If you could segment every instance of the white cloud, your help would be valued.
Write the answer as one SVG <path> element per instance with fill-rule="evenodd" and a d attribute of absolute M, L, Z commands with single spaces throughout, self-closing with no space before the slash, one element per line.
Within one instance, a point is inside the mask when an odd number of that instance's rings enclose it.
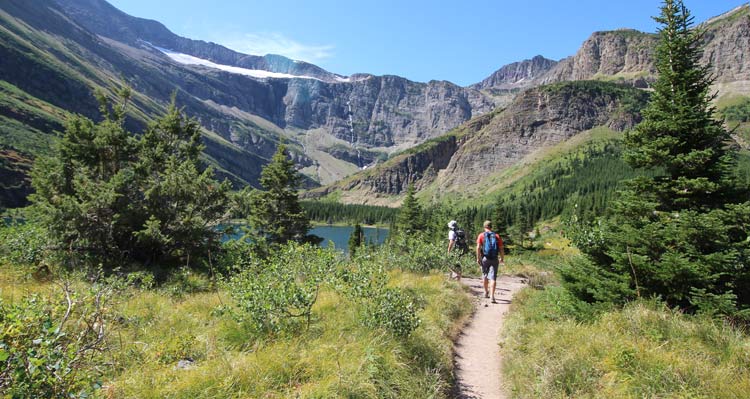
<path fill-rule="evenodd" d="M 295 60 L 299 60 L 314 63 L 327 59 L 333 56 L 334 45 L 313 45 L 303 44 L 278 33 L 246 33 L 238 35 L 229 35 L 221 38 L 217 38 L 216 42 L 236 51 L 253 55 L 279 54 Z"/>

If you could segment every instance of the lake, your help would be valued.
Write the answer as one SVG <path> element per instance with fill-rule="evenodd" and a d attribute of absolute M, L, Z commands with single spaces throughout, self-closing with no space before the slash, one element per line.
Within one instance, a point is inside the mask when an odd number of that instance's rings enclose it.
<path fill-rule="evenodd" d="M 348 240 L 354 229 L 354 226 L 336 226 L 320 225 L 312 228 L 309 233 L 323 238 L 322 247 L 328 247 L 332 241 L 334 247 L 344 252 L 348 252 Z M 386 228 L 366 227 L 362 227 L 366 243 L 370 241 L 378 245 L 382 244 L 386 238 L 389 230 Z M 236 232 L 234 235 L 226 236 L 225 239 L 236 239 L 242 236 L 242 232 Z"/>
<path fill-rule="evenodd" d="M 320 246 L 328 247 L 331 241 L 336 248 L 348 253 L 348 240 L 354 229 L 354 226 L 316 226 L 308 233 L 323 237 L 324 240 Z M 365 242 L 371 241 L 378 245 L 383 243 L 388 234 L 388 228 L 362 227 L 365 239 Z"/>

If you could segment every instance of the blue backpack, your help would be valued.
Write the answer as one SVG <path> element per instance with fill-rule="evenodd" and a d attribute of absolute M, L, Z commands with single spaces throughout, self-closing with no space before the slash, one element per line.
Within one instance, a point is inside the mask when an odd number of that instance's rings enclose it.
<path fill-rule="evenodd" d="M 488 259 L 497 259 L 498 257 L 499 248 L 496 234 L 490 231 L 484 233 L 483 250 L 483 255 Z"/>

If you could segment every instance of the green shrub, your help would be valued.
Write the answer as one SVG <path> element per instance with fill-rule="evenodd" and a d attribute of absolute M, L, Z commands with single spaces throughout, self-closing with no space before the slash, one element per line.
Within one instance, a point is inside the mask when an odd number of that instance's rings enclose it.
<path fill-rule="evenodd" d="M 332 249 L 327 249 L 291 242 L 275 252 L 265 261 L 257 261 L 229 280 L 228 287 L 231 295 L 237 303 L 238 318 L 251 324 L 258 333 L 280 333 L 298 324 L 298 319 L 303 318 L 309 326 L 312 307 L 316 301 L 321 287 L 329 281 L 340 261 L 340 254 Z"/>
<path fill-rule="evenodd" d="M 368 304 L 364 318 L 367 324 L 374 327 L 379 327 L 383 328 L 397 336 L 404 337 L 408 336 L 420 325 L 421 321 L 417 314 L 418 308 L 413 298 L 401 289 L 391 288 L 383 290 L 371 301 Z"/>
<path fill-rule="evenodd" d="M 47 298 L 37 295 L 31 295 L 18 302 L 7 303 L 0 300 L 0 391 L 9 398 L 54 397 L 85 398 L 98 389 L 101 371 L 93 365 L 102 364 L 100 353 L 104 346 L 105 330 L 105 317 L 103 300 L 106 296 L 102 292 L 82 294 L 73 293 L 66 290 L 65 298 Z"/>
<path fill-rule="evenodd" d="M 33 265 L 39 264 L 45 258 L 45 250 L 48 245 L 47 236 L 45 230 L 38 225 L 29 223 L 0 227 L 0 257 L 6 261 L 14 264 Z"/>
<path fill-rule="evenodd" d="M 450 270 L 456 259 L 447 254 L 444 241 L 432 239 L 426 234 L 395 234 L 390 237 L 388 241 L 376 255 L 382 258 L 380 261 L 384 263 L 387 268 L 422 273 L 426 273 L 433 270 L 446 271 Z"/>

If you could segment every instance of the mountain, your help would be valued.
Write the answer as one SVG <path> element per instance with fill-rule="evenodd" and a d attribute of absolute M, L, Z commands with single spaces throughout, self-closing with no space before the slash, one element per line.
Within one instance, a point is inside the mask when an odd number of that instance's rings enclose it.
<path fill-rule="evenodd" d="M 531 59 L 516 62 L 503 66 L 488 77 L 480 82 L 472 85 L 470 87 L 484 92 L 492 96 L 499 106 L 504 106 L 511 102 L 514 96 L 519 92 L 525 89 L 540 85 L 539 79 L 552 69 L 559 62 L 548 59 L 539 54 Z"/>
<path fill-rule="evenodd" d="M 344 202 L 389 205 L 397 204 L 401 195 L 411 183 L 420 191 L 433 193 L 437 196 L 474 197 L 485 195 L 499 188 L 497 177 L 507 169 L 539 156 L 547 149 L 569 140 L 580 133 L 599 128 L 620 132 L 633 127 L 640 119 L 640 111 L 646 104 L 648 92 L 607 82 L 581 81 L 559 83 L 537 87 L 520 93 L 509 106 L 476 118 L 447 134 L 395 156 L 382 164 L 327 187 L 313 190 L 306 194 L 306 198 L 319 198 L 334 194 Z"/>
<path fill-rule="evenodd" d="M 565 113 L 557 108 L 560 103 L 584 113 L 620 112 L 616 108 L 590 109 L 599 100 L 586 94 L 586 86 L 575 86 L 569 98 L 590 101 L 589 106 L 538 94 L 557 83 L 584 80 L 612 81 L 636 87 L 647 87 L 654 78 L 652 55 L 657 36 L 628 29 L 593 33 L 575 55 L 557 62 L 540 56 L 505 66 L 475 86 L 461 87 L 446 81 L 414 82 L 397 76 L 339 75 L 310 64 L 275 55 L 246 55 L 213 43 L 180 37 L 160 23 L 127 15 L 103 0 L 0 0 L 0 161 L 17 179 L 3 185 L 28 192 L 27 165 L 35 155 L 49 152 L 70 113 L 78 113 L 94 119 L 100 118 L 93 90 L 99 90 L 111 97 L 125 84 L 133 89 L 127 127 L 137 132 L 162 112 L 174 94 L 177 104 L 202 124 L 206 146 L 205 159 L 238 186 L 257 185 L 259 172 L 280 142 L 287 142 L 296 163 L 307 179 L 307 186 L 336 183 L 339 188 L 349 184 L 377 195 L 398 195 L 409 181 L 423 188 L 438 191 L 432 183 L 446 184 L 446 191 L 454 190 L 463 178 L 473 186 L 472 173 L 487 156 L 497 168 L 507 168 L 543 146 L 573 137 L 580 128 L 549 134 L 556 139 L 532 140 L 532 146 L 519 145 L 525 134 L 541 126 L 576 126 L 578 114 Z M 701 24 L 705 32 L 704 60 L 712 63 L 720 96 L 724 99 L 750 95 L 750 58 L 745 56 L 750 48 L 750 7 L 745 5 Z M 469 132 L 500 114 L 507 119 L 513 111 L 529 117 L 498 134 L 504 138 L 491 156 L 469 152 L 480 143 Z M 536 106 L 559 110 L 555 115 L 534 114 L 529 98 L 537 98 Z M 389 169 L 401 159 L 412 159 L 408 171 Z M 387 171 L 388 176 L 375 178 L 374 171 Z M 502 162 L 499 153 L 514 154 Z M 350 178 L 346 177 L 367 168 L 365 172 Z M 443 138 L 440 134 L 459 127 Z M 468 132 L 459 137 L 454 132 Z"/>
<path fill-rule="evenodd" d="M 511 173 L 528 173 L 530 168 L 523 167 L 551 149 L 565 143 L 582 144 L 581 133 L 601 130 L 618 133 L 635 125 L 639 119 L 639 112 L 645 101 L 648 87 L 655 78 L 653 54 L 658 39 L 656 35 L 628 29 L 595 33 L 585 41 L 575 55 L 557 62 L 538 56 L 533 59 L 506 65 L 481 82 L 471 86 L 491 95 L 503 106 L 490 113 L 475 118 L 443 136 L 395 156 L 387 162 L 372 169 L 359 173 L 330 186 L 313 190 L 306 195 L 311 199 L 332 195 L 344 202 L 396 205 L 409 184 L 414 184 L 422 197 L 480 197 L 502 189 Z M 712 66 L 720 110 L 728 104 L 742 104 L 750 93 L 750 33 L 750 6 L 744 5 L 698 25 L 704 33 L 703 62 Z"/>
<path fill-rule="evenodd" d="M 55 0 L 65 13 L 86 29 L 100 36 L 137 48 L 146 43 L 180 53 L 188 54 L 220 64 L 230 65 L 253 70 L 261 70 L 292 75 L 313 77 L 326 81 L 334 81 L 341 77 L 309 63 L 291 60 L 285 57 L 277 55 L 256 56 L 239 53 L 216 44 L 203 41 L 187 39 L 174 34 L 159 22 L 130 16 L 102 0 Z"/>
<path fill-rule="evenodd" d="M 654 80 L 655 68 L 653 61 L 653 53 L 658 41 L 658 35 L 630 29 L 621 29 L 610 31 L 595 32 L 583 43 L 575 55 L 556 62 L 538 56 L 533 59 L 507 65 L 494 73 L 488 78 L 472 87 L 484 90 L 507 90 L 520 86 L 524 88 L 558 82 L 582 80 L 599 80 L 620 82 L 637 87 L 645 88 Z M 750 5 L 745 4 L 700 24 L 697 28 L 704 32 L 703 63 L 710 64 L 717 81 L 717 90 L 721 90 L 723 95 L 750 95 L 750 58 L 744 56 L 750 48 Z"/>
<path fill-rule="evenodd" d="M 189 115 L 198 119 L 204 129 L 205 157 L 219 172 L 237 185 L 257 185 L 260 170 L 280 142 L 287 142 L 300 169 L 308 178 L 307 185 L 333 182 L 397 151 L 420 143 L 494 108 L 494 99 L 478 90 L 461 87 L 446 81 L 415 82 L 396 76 L 378 76 L 359 74 L 347 77 L 332 73 L 314 65 L 275 55 L 258 56 L 242 54 L 213 43 L 179 37 L 158 22 L 129 16 L 102 0 L 1 0 L 0 5 L 0 84 L 10 96 L 9 101 L 0 104 L 0 146 L 34 157 L 40 149 L 30 143 L 46 143 L 48 151 L 69 113 L 78 113 L 99 120 L 98 105 L 92 91 L 99 90 L 111 97 L 124 85 L 131 87 L 134 93 L 127 122 L 130 129 L 138 131 L 164 110 L 174 94 L 178 105 Z M 42 107 L 22 107 L 25 113 L 18 114 L 15 104 L 34 103 Z M 53 114 L 41 110 L 56 110 Z"/>

